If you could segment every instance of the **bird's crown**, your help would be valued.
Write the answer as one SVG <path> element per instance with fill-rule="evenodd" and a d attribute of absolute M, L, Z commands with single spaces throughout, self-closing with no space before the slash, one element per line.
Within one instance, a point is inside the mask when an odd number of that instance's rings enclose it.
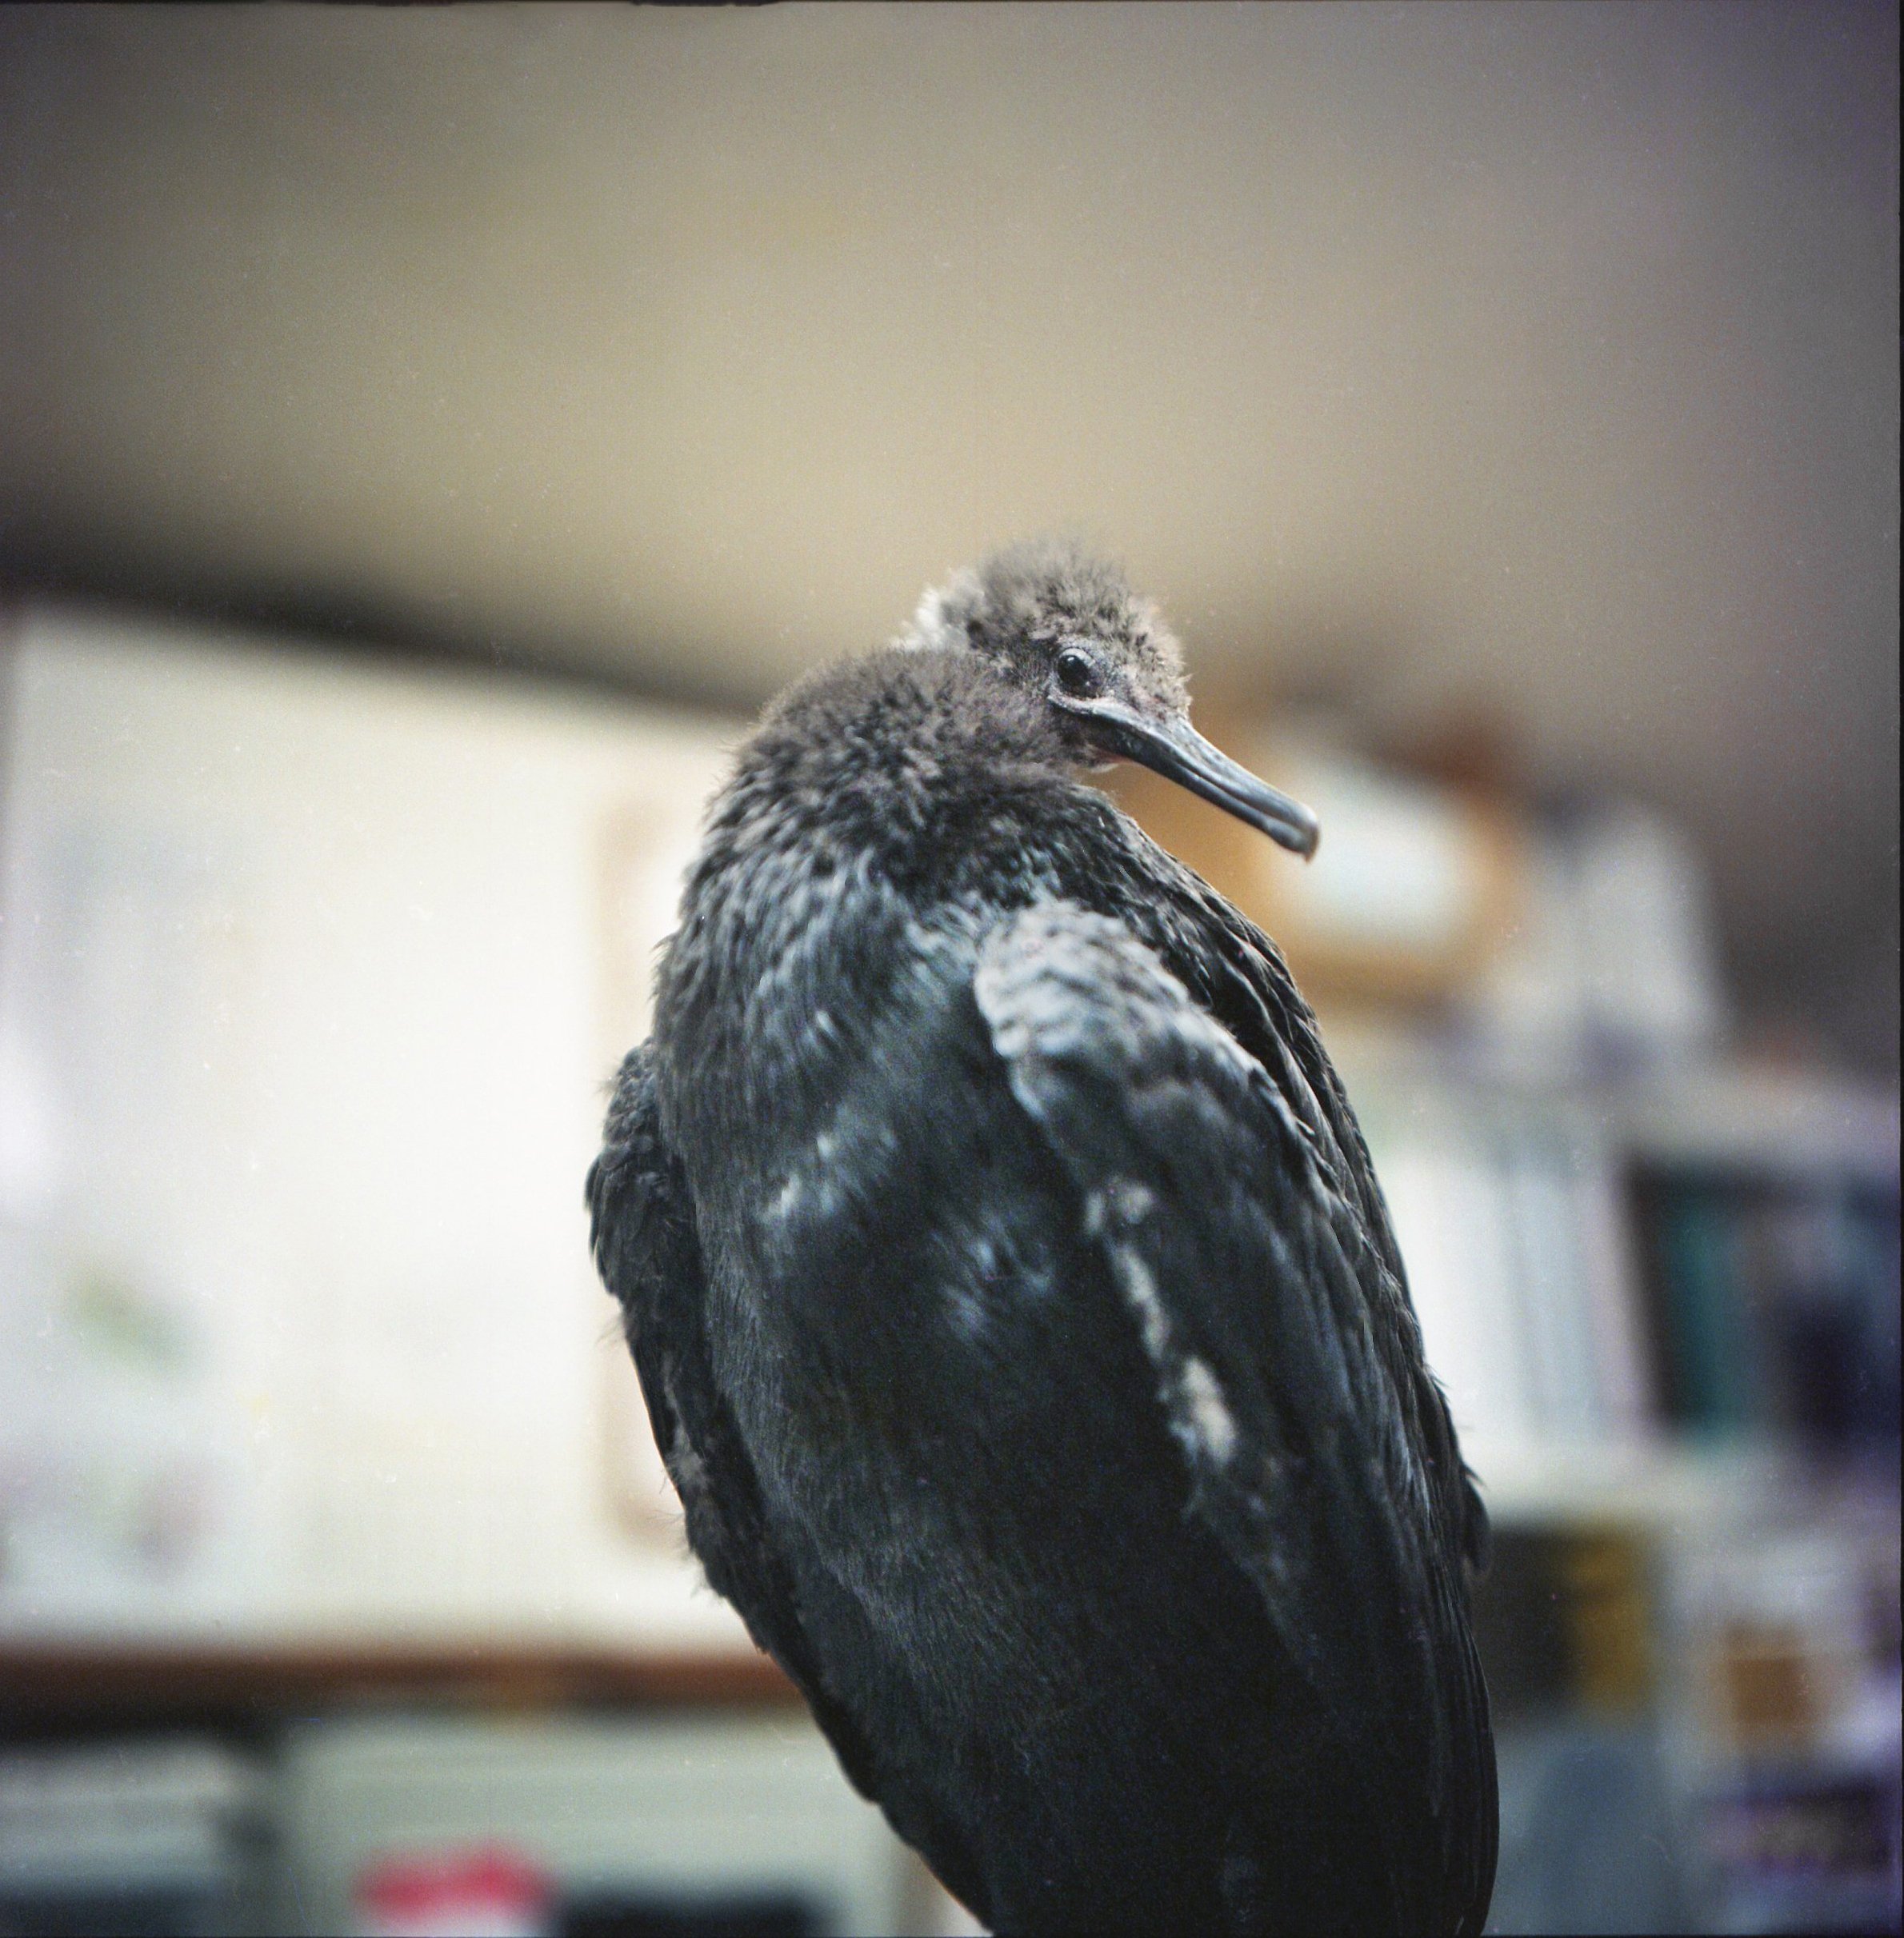
<path fill-rule="evenodd" d="M 1068 643 L 1083 643 L 1118 665 L 1160 705 L 1181 709 L 1189 701 L 1181 648 L 1150 601 L 1133 592 L 1120 568 L 1072 537 L 1040 537 L 1002 548 L 925 593 L 910 622 L 895 643 L 907 648 L 971 649 L 1001 661 L 1005 670 L 1027 685 L 1039 684 Z"/>

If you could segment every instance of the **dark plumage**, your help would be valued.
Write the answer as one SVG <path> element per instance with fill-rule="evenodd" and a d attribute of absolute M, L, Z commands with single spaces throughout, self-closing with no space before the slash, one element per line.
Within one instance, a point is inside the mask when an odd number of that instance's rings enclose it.
<path fill-rule="evenodd" d="M 590 1189 L 598 1262 L 621 1306 L 656 1432 L 707 1576 L 803 1691 L 850 1777 L 977 1915 L 998 1930 L 1479 1932 L 1496 1849 L 1494 1756 L 1464 1579 L 1486 1531 L 1407 1299 L 1399 1257 L 1363 1143 L 1306 1009 L 1271 942 L 1074 774 L 1078 765 L 1122 753 L 1170 772 L 1297 849 L 1314 845 L 1313 823 L 1190 735 L 1176 644 L 1115 573 L 1068 546 L 1010 551 L 927 598 L 901 644 L 805 679 L 772 709 L 715 804 L 660 975 L 654 1036 L 624 1064 Z"/>

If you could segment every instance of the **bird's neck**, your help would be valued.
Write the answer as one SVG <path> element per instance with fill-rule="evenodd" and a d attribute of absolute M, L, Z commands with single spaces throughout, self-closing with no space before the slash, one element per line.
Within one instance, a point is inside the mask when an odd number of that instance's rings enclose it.
<path fill-rule="evenodd" d="M 965 649 L 885 649 L 826 670 L 794 686 L 770 713 L 744 753 L 710 825 L 710 854 L 766 847 L 822 869 L 872 860 L 909 874 L 925 866 L 933 852 L 949 859 L 983 822 L 1072 785 L 1072 761 L 1046 709 L 1005 679 L 990 663 Z"/>
<path fill-rule="evenodd" d="M 832 1105 L 841 1066 L 854 1059 L 858 1031 L 889 1001 L 920 950 L 961 930 L 982 903 L 1022 902 L 1039 890 L 1042 837 L 1078 796 L 1062 748 L 1036 707 L 966 653 L 886 650 L 816 676 L 789 692 L 748 744 L 710 816 L 706 842 L 686 883 L 680 927 L 666 955 L 658 990 L 656 1031 L 669 1067 L 696 1073 L 695 1082 L 666 1091 L 663 1109 L 692 1117 L 696 1148 L 715 1149 L 741 1125 L 771 1124 L 788 1139 Z"/>

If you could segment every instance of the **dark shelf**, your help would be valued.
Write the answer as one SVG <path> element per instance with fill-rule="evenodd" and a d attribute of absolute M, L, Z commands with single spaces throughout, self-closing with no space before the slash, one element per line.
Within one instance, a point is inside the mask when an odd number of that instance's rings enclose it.
<path fill-rule="evenodd" d="M 490 1708 L 750 1707 L 798 1704 L 798 1693 L 768 1656 L 751 1652 L 619 1652 L 602 1650 L 448 1644 L 246 1647 L 0 1644 L 0 1732 L 15 1736 L 98 1723 L 226 1723 L 362 1707 L 448 1705 Z"/>

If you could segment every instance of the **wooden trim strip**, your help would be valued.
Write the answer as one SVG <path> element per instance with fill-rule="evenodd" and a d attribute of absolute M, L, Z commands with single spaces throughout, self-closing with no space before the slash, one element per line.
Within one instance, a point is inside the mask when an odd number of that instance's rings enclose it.
<path fill-rule="evenodd" d="M 0 1645 L 0 1717 L 265 1712 L 441 1702 L 507 1708 L 547 1708 L 574 1705 L 738 1707 L 797 1704 L 798 1692 L 768 1656 L 736 1651 L 642 1652 L 477 1645 L 252 1647 Z"/>

